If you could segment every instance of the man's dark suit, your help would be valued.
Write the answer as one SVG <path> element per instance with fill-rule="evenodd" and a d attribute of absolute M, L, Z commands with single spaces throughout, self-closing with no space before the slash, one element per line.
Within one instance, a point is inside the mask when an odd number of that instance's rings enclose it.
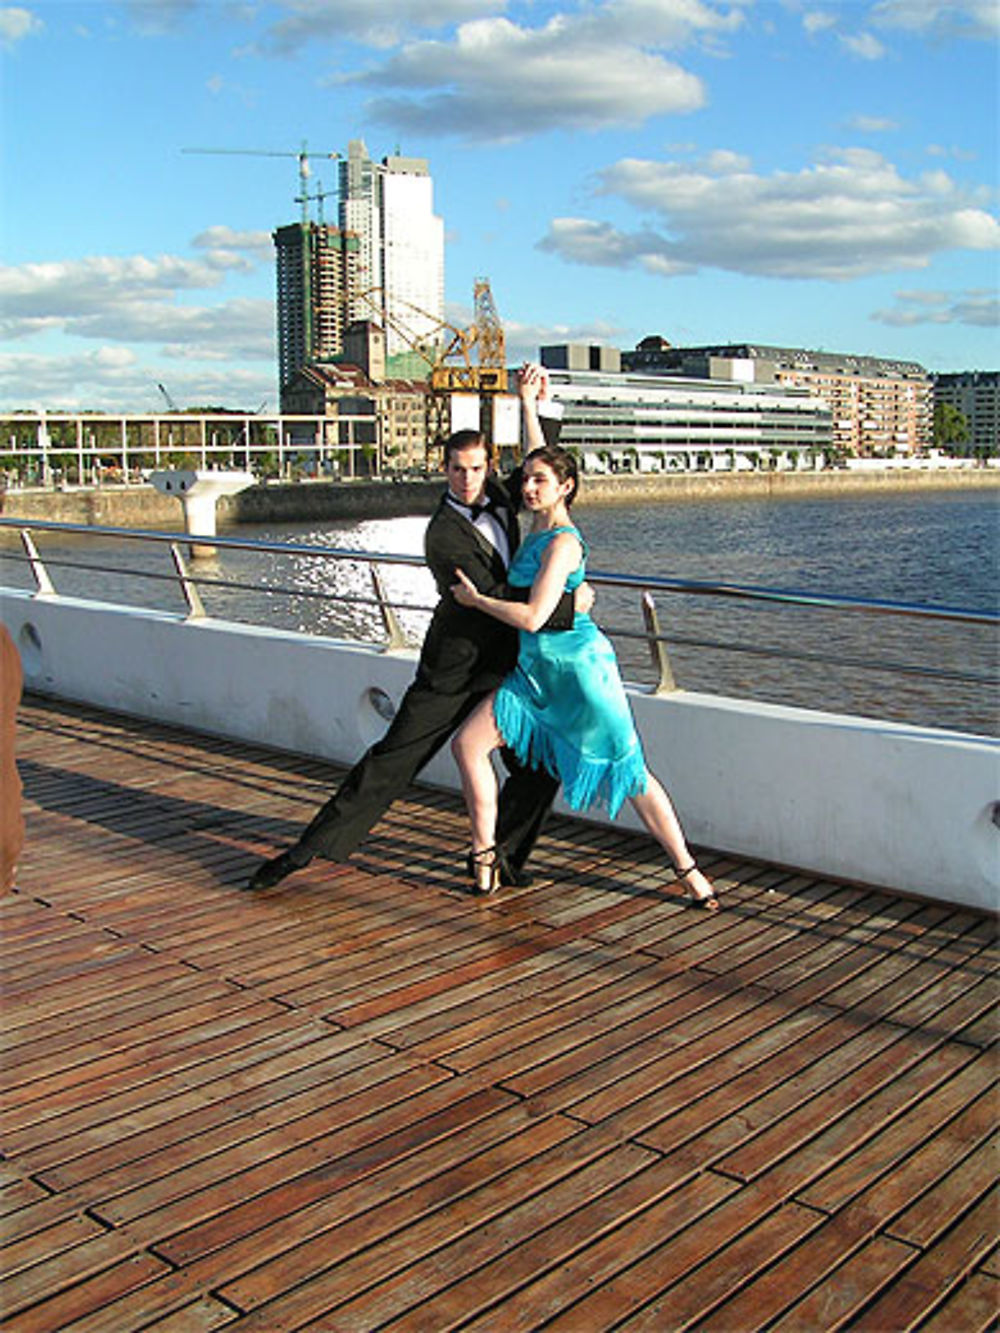
<path fill-rule="evenodd" d="M 423 644 L 415 679 L 408 689 L 386 734 L 364 754 L 332 797 L 310 823 L 288 854 L 299 864 L 316 854 L 338 861 L 349 856 L 379 818 L 490 690 L 496 687 L 517 660 L 517 631 L 480 612 L 459 606 L 450 593 L 460 567 L 479 589 L 492 596 L 524 596 L 507 587 L 505 562 L 491 543 L 443 496 L 425 533 L 425 556 L 441 595 Z M 510 774 L 501 793 L 496 840 L 512 869 L 519 871 L 532 848 L 557 791 L 558 783 L 545 769 L 529 769 L 519 764 L 511 751 L 502 752 Z M 519 539 L 518 522 L 505 486 L 491 479 L 487 484 L 487 495 L 494 503 L 494 515 L 505 527 L 512 556 Z M 545 628 L 553 631 L 573 626 L 573 594 L 566 594 Z"/>

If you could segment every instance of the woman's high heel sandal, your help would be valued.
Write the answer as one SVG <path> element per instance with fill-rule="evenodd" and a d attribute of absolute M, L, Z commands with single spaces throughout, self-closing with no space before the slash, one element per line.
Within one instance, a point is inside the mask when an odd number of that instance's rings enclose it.
<path fill-rule="evenodd" d="M 500 887 L 500 859 L 495 845 L 469 853 L 469 861 L 477 895 L 488 896 L 495 894 Z"/>
<path fill-rule="evenodd" d="M 697 872 L 709 887 L 708 893 L 698 892 L 689 884 L 686 885 L 687 889 L 686 899 L 694 906 L 706 911 L 713 912 L 719 910 L 719 902 L 717 896 L 696 862 L 692 863 L 684 869 L 676 869 L 675 873 L 678 881 L 686 881 L 688 877 Z"/>

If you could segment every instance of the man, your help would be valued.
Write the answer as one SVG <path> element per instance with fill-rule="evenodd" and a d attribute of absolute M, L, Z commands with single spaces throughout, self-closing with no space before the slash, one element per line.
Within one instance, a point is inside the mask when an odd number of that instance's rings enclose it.
<path fill-rule="evenodd" d="M 291 847 L 259 866 L 245 887 L 253 890 L 269 888 L 319 855 L 336 862 L 348 858 L 385 811 L 444 744 L 479 701 L 496 686 L 517 660 L 517 633 L 491 617 L 459 606 L 450 591 L 460 567 L 482 592 L 501 597 L 524 597 L 528 590 L 507 588 L 505 571 L 520 538 L 514 502 L 506 487 L 492 476 L 492 448 L 478 431 L 459 431 L 445 443 L 445 470 L 448 487 L 429 523 L 425 536 L 425 557 L 441 596 L 422 647 L 415 679 L 405 693 L 387 733 L 367 751 Z M 523 886 L 531 882 L 523 868 L 553 801 L 558 784 L 546 770 L 522 767 L 511 751 L 502 754 L 510 775 L 501 793 L 497 831 L 501 884 Z M 522 374 L 520 389 L 530 447 L 543 442 L 545 431 L 539 417 L 539 396 L 545 393 L 544 371 L 528 366 Z M 552 632 L 573 628 L 574 596 L 566 593 L 545 628 Z M 593 597 L 586 585 L 575 594 L 581 609 L 589 609 Z M 558 421 L 549 415 L 543 419 L 554 439 L 558 434 Z"/>

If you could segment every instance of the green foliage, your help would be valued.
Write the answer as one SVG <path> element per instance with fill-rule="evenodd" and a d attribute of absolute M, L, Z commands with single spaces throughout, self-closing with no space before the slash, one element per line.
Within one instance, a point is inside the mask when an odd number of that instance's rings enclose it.
<path fill-rule="evenodd" d="M 963 413 L 953 405 L 945 402 L 935 403 L 933 425 L 933 442 L 935 446 L 944 446 L 956 444 L 967 444 L 970 439 L 969 423 Z"/>

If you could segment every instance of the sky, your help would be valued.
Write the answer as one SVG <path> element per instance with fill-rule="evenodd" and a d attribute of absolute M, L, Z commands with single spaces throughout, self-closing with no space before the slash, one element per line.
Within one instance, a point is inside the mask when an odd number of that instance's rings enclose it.
<path fill-rule="evenodd" d="M 336 188 L 335 154 L 360 137 L 375 160 L 396 152 L 428 159 L 446 234 L 446 314 L 458 328 L 470 322 L 475 279 L 488 277 L 513 365 L 547 343 L 579 340 L 629 348 L 652 333 L 679 345 L 748 341 L 904 359 L 934 372 L 998 368 L 998 4 L 992 0 L 411 0 L 28 0 L 0 11 L 0 409 L 152 412 L 168 404 L 277 411 L 273 229 L 301 216 L 298 154 L 306 148 L 313 195 Z M 336 221 L 333 195 L 307 205 Z"/>

